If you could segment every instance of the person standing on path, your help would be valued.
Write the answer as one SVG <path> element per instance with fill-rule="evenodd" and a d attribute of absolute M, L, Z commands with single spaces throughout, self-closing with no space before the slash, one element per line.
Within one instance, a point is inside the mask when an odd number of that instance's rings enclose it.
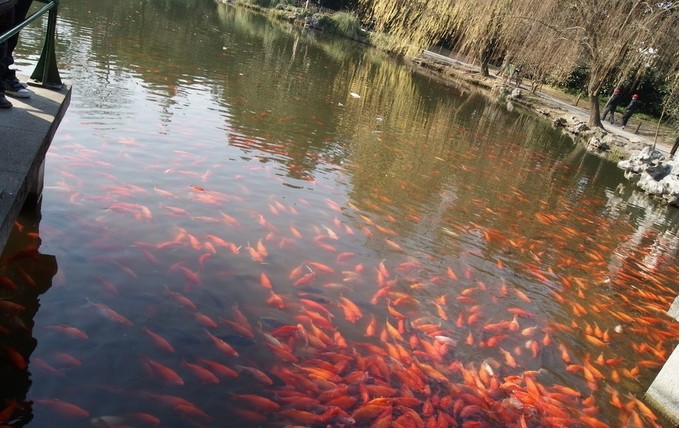
<path fill-rule="evenodd" d="M 641 103 L 639 100 L 639 94 L 634 94 L 622 117 L 622 124 L 621 129 L 624 129 L 629 119 L 633 114 L 639 107 Z"/>
<path fill-rule="evenodd" d="M 621 103 L 623 96 L 622 92 L 620 88 L 615 88 L 615 89 L 612 95 L 605 105 L 603 113 L 602 120 L 606 120 L 606 118 L 610 113 L 610 123 L 614 125 L 615 112 L 619 104 Z"/>
<path fill-rule="evenodd" d="M 18 43 L 19 35 L 18 32 L 6 41 L 0 44 L 0 108 L 9 108 L 13 105 L 5 98 L 5 94 L 18 98 L 27 98 L 31 96 L 31 92 L 27 89 L 27 85 L 19 81 L 16 75 L 16 71 L 9 68 L 14 63 L 13 52 Z M 15 0 L 13 6 L 0 13 L 0 34 L 1 34 L 13 28 L 24 20 L 33 1 L 34 0 Z"/>

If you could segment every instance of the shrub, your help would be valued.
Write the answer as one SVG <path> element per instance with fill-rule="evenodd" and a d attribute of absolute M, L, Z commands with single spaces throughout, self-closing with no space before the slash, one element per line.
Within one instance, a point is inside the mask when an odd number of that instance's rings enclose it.
<path fill-rule="evenodd" d="M 349 38 L 361 41 L 365 41 L 367 37 L 366 33 L 362 29 L 359 21 L 357 17 L 351 13 L 347 12 L 337 12 L 330 15 L 324 14 L 317 14 L 318 22 L 317 28 L 327 32 L 339 34 Z"/>

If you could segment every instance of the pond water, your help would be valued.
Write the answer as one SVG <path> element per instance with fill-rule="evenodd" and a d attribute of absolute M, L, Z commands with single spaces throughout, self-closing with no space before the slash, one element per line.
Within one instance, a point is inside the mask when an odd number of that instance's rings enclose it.
<path fill-rule="evenodd" d="M 16 427 L 439 426 L 496 427 L 665 426 L 640 400 L 678 341 L 678 324 L 665 315 L 678 290 L 678 210 L 658 205 L 635 190 L 615 166 L 589 155 L 543 121 L 490 100 L 474 90 L 438 81 L 363 45 L 274 22 L 252 12 L 207 0 L 120 0 L 113 2 L 70 0 L 60 6 L 57 53 L 62 78 L 73 84 L 72 102 L 47 155 L 44 194 L 39 212 L 25 212 L 18 220 L 0 261 L 0 324 L 1 422 Z M 24 30 L 17 55 L 19 71 L 30 75 L 41 49 L 41 22 Z"/>

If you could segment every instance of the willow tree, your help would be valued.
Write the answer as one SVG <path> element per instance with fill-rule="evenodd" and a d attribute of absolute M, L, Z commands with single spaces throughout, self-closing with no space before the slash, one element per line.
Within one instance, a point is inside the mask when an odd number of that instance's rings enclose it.
<path fill-rule="evenodd" d="M 564 79 L 577 67 L 583 67 L 588 74 L 586 92 L 590 101 L 590 126 L 602 126 L 600 119 L 599 95 L 606 84 L 618 85 L 628 78 L 637 79 L 652 67 L 663 74 L 672 74 L 678 67 L 678 1 L 651 3 L 635 0 L 582 0 L 566 2 L 558 1 L 516 0 L 520 7 L 517 15 L 509 18 L 518 22 L 515 26 L 505 26 L 513 31 L 513 42 L 508 44 L 509 52 L 521 61 L 532 63 L 540 72 L 551 75 L 559 81 Z"/>
<path fill-rule="evenodd" d="M 642 75 L 651 67 L 664 74 L 672 73 L 678 66 L 678 22 L 678 1 L 661 1 L 653 3 L 637 0 L 504 0 L 485 2 L 474 0 L 361 0 L 368 11 L 378 31 L 387 31 L 399 39 L 409 40 L 412 44 L 407 53 L 413 53 L 444 37 L 453 36 L 462 41 L 460 49 L 467 54 L 478 52 L 482 64 L 490 52 L 502 52 L 517 63 L 531 64 L 534 72 L 542 76 L 551 76 L 558 81 L 562 81 L 579 66 L 588 71 L 587 92 L 590 102 L 590 126 L 600 126 L 599 95 L 606 84 L 618 84 L 626 79 Z"/>
<path fill-rule="evenodd" d="M 411 56 L 419 53 L 430 46 L 436 41 L 449 37 L 456 31 L 456 24 L 453 19 L 455 14 L 447 1 L 413 0 L 359 0 L 364 11 L 366 21 L 372 23 L 376 32 L 390 35 L 386 47 L 397 54 Z"/>
<path fill-rule="evenodd" d="M 428 0 L 407 1 L 381 0 L 361 0 L 369 20 L 374 24 L 376 31 L 388 33 L 392 36 L 390 48 L 397 53 L 409 56 L 419 54 L 424 49 L 441 40 L 457 40 L 456 49 L 458 53 L 478 59 L 481 65 L 481 73 L 488 76 L 488 63 L 493 56 L 504 51 L 504 37 L 507 33 L 502 28 L 508 22 L 506 18 L 513 2 L 509 0 L 482 2 L 478 0 L 446 0 L 442 1 Z M 408 41 L 407 45 L 399 42 Z"/>

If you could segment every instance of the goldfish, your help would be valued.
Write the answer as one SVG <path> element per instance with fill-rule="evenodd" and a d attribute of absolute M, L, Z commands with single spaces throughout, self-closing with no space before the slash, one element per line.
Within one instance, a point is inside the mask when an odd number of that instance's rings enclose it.
<path fill-rule="evenodd" d="M 219 377 L 226 378 L 235 378 L 239 375 L 236 371 L 221 363 L 215 361 L 197 357 L 196 358 L 197 361 L 205 366 L 214 374 Z"/>
<path fill-rule="evenodd" d="M 142 357 L 141 360 L 144 367 L 150 374 L 169 385 L 184 385 L 183 379 L 174 370 L 167 366 L 159 362 L 154 360 L 147 357 Z"/>
<path fill-rule="evenodd" d="M 97 303 L 93 302 L 88 299 L 89 305 L 93 306 L 102 314 L 109 319 L 121 324 L 128 326 L 132 326 L 134 324 L 129 319 L 114 310 L 106 305 L 101 303 Z"/>
<path fill-rule="evenodd" d="M 46 329 L 58 332 L 72 338 L 82 340 L 88 339 L 88 335 L 83 331 L 79 328 L 64 324 L 57 325 L 51 325 L 45 326 Z"/>
<path fill-rule="evenodd" d="M 272 385 L 273 383 L 272 379 L 263 372 L 257 368 L 244 366 L 240 365 L 233 366 L 240 372 L 246 371 L 254 377 L 254 378 L 267 385 Z"/>
<path fill-rule="evenodd" d="M 176 352 L 174 348 L 167 340 L 157 333 L 154 332 L 146 327 L 143 327 L 143 331 L 148 335 L 157 346 L 166 351 L 171 353 Z"/>
<path fill-rule="evenodd" d="M 187 361 L 183 359 L 182 366 L 186 368 L 194 374 L 202 383 L 209 384 L 216 384 L 220 382 L 217 376 L 207 369 L 199 365 L 187 362 Z"/>
<path fill-rule="evenodd" d="M 32 399 L 34 403 L 48 407 L 53 411 L 65 417 L 76 418 L 84 418 L 89 417 L 90 413 L 85 409 L 75 404 L 55 398 L 36 398 Z"/>
<path fill-rule="evenodd" d="M 229 356 L 235 357 L 239 356 L 238 352 L 230 345 L 226 342 L 218 337 L 214 335 L 207 330 L 203 330 L 206 334 L 216 346 L 220 351 Z"/>
<path fill-rule="evenodd" d="M 345 297 L 341 295 L 339 298 L 339 303 L 344 313 L 346 319 L 352 323 L 355 323 L 359 319 L 363 317 L 363 313 L 355 303 Z"/>

